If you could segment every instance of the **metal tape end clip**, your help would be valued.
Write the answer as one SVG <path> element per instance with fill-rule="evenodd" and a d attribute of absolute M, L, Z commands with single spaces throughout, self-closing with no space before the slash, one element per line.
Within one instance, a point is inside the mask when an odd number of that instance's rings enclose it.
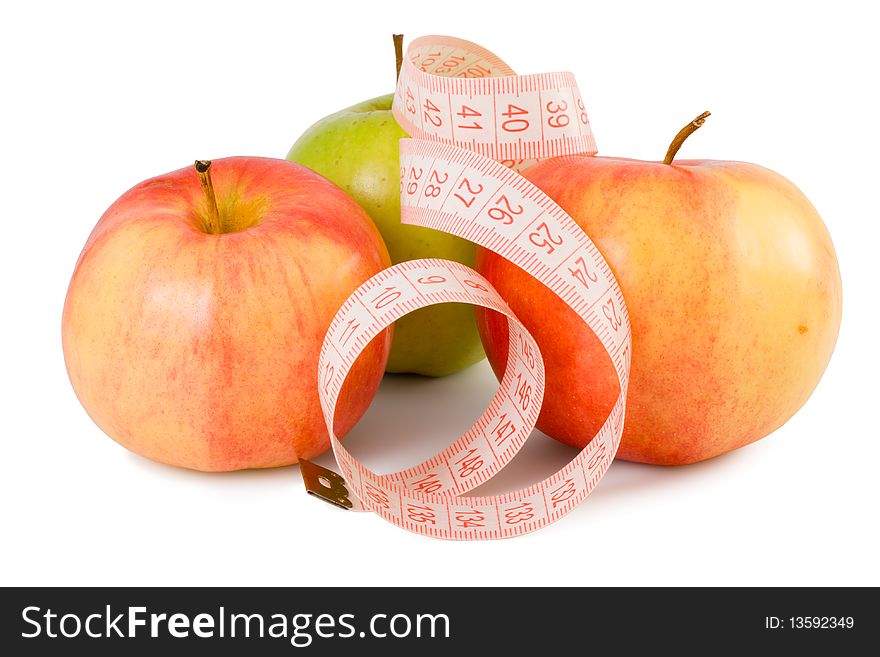
<path fill-rule="evenodd" d="M 299 460 L 300 469 L 307 493 L 345 510 L 357 510 L 349 494 L 345 479 L 336 472 L 304 459 Z"/>

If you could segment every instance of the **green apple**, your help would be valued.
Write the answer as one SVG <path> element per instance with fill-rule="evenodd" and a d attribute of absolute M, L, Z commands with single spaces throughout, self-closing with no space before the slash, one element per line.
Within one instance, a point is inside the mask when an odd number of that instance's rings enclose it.
<path fill-rule="evenodd" d="M 287 159 L 310 168 L 345 189 L 366 211 L 374 221 L 385 241 L 393 263 L 428 257 L 454 260 L 470 266 L 474 265 L 475 247 L 473 243 L 433 229 L 402 224 L 400 220 L 399 187 L 399 140 L 408 136 L 398 125 L 391 112 L 392 94 L 358 104 L 318 121 L 299 138 L 289 151 Z M 470 305 L 446 303 L 418 310 L 396 321 L 391 351 L 386 372 L 409 372 L 432 376 L 444 376 L 482 360 L 484 353 L 476 326 L 473 309 Z"/>

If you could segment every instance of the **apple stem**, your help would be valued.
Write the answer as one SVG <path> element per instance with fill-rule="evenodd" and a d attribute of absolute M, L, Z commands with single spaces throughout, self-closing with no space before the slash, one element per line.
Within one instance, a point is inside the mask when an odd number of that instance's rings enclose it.
<path fill-rule="evenodd" d="M 396 67 L 396 79 L 399 78 L 403 60 L 403 42 L 404 34 L 393 34 L 392 36 L 394 44 Z"/>
<path fill-rule="evenodd" d="M 221 230 L 220 216 L 210 172 L 212 161 L 202 160 L 196 160 L 194 165 L 197 173 L 206 199 L 208 210 L 207 220 L 205 224 L 206 231 L 210 234 L 219 234 Z"/>
<path fill-rule="evenodd" d="M 710 116 L 710 112 L 706 111 L 701 114 L 679 131 L 672 141 L 669 147 L 663 162 L 668 165 L 672 163 L 678 151 L 686 139 L 704 124 L 706 118 Z"/>

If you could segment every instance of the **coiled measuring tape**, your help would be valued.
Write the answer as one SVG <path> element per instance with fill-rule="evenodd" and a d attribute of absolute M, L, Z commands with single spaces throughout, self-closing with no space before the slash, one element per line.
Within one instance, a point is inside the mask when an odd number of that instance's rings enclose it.
<path fill-rule="evenodd" d="M 417 533 L 448 539 L 494 539 L 526 534 L 558 520 L 586 498 L 607 471 L 617 451 L 623 427 L 631 357 L 631 328 L 622 293 L 607 263 L 590 239 L 555 202 L 516 172 L 535 159 L 562 155 L 595 154 L 596 148 L 581 96 L 571 73 L 518 76 L 495 55 L 473 43 L 449 37 L 428 36 L 411 42 L 401 69 L 392 110 L 402 128 L 415 138 L 400 141 L 401 221 L 452 233 L 496 252 L 537 278 L 569 305 L 595 333 L 611 359 L 619 380 L 619 395 L 606 421 L 587 446 L 561 470 L 532 486 L 495 497 L 464 495 L 497 474 L 519 451 L 535 426 L 543 399 L 545 376 L 539 346 L 490 283 L 472 268 L 448 260 L 426 259 L 404 262 L 380 272 L 355 291 L 336 314 L 325 337 L 318 366 L 319 396 L 334 454 L 343 476 L 302 459 L 301 468 L 308 491 L 345 508 L 373 511 L 394 524 Z M 429 305 L 448 302 L 471 303 L 505 314 L 510 328 L 507 365 L 498 390 L 485 413 L 450 447 L 415 467 L 383 476 L 366 468 L 349 453 L 333 432 L 335 405 L 347 373 L 370 340 L 403 315 Z"/>

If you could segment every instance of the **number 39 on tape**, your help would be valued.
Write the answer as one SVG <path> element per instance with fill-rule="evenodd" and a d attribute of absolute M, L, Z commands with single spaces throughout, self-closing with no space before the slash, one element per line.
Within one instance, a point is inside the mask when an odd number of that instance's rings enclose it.
<path fill-rule="evenodd" d="M 585 448 L 561 470 L 530 487 L 497 496 L 465 495 L 498 473 L 523 446 L 538 419 L 545 387 L 544 363 L 537 344 L 490 283 L 474 270 L 456 262 L 434 259 L 407 261 L 382 271 L 357 289 L 338 311 L 326 335 L 318 364 L 320 401 L 341 475 L 303 460 L 302 471 L 308 491 L 344 508 L 373 511 L 392 523 L 413 532 L 446 539 L 492 539 L 526 534 L 556 521 L 585 499 L 605 474 L 616 453 L 622 433 L 631 356 L 631 329 L 624 299 L 609 267 L 591 240 L 563 210 L 516 171 L 537 159 L 560 155 L 595 154 L 596 149 L 582 98 L 571 73 L 517 76 L 500 58 L 475 44 L 446 36 L 415 39 L 406 52 L 393 104 L 394 117 L 412 138 L 400 141 L 401 221 L 452 233 L 499 253 L 538 279 L 568 304 L 598 337 L 612 361 L 619 380 L 619 395 L 605 423 Z M 446 450 L 407 470 L 381 476 L 357 462 L 333 433 L 335 407 L 342 383 L 359 354 L 374 336 L 402 316 L 424 306 L 449 302 L 476 304 L 506 315 L 509 328 L 509 355 L 499 388 L 487 409 L 468 430 Z"/>

